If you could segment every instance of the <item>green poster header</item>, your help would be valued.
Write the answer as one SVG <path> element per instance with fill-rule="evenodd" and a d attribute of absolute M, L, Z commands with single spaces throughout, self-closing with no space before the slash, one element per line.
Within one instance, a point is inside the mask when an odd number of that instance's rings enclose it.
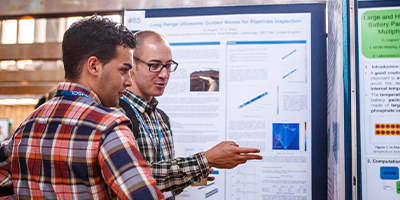
<path fill-rule="evenodd" d="M 400 58 L 400 8 L 395 10 L 388 10 L 368 11 L 363 14 L 361 18 L 361 27 L 362 49 L 362 53 L 365 57 L 370 58 Z"/>

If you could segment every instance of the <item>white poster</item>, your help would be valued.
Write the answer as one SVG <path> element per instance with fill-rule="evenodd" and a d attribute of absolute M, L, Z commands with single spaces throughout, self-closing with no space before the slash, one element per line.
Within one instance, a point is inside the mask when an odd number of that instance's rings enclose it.
<path fill-rule="evenodd" d="M 0 142 L 4 141 L 6 139 L 10 136 L 9 130 L 10 126 L 10 122 L 9 119 L 1 119 L 0 117 Z"/>
<path fill-rule="evenodd" d="M 344 111 L 343 62 L 344 57 L 343 38 L 343 13 L 342 0 L 329 0 L 328 3 L 328 73 L 328 128 L 327 132 L 328 136 L 328 193 L 328 200 L 338 200 L 345 199 L 345 173 L 344 168 L 345 164 L 344 159 Z"/>
<path fill-rule="evenodd" d="M 400 199 L 400 178 L 399 180 L 400 154 L 400 52 L 400 7 L 380 7 L 376 8 L 362 8 L 358 10 L 359 66 L 360 106 L 361 160 L 362 188 L 362 199 L 368 200 L 381 199 Z"/>
<path fill-rule="evenodd" d="M 177 199 L 208 199 L 212 200 L 231 199 L 240 200 L 293 199 L 312 200 L 311 175 L 311 149 L 312 145 L 311 98 L 311 13 L 269 14 L 246 14 L 190 16 L 157 18 L 158 17 L 145 18 L 145 11 L 127 11 L 125 17 L 126 24 L 130 30 L 147 29 L 159 32 L 170 42 L 173 59 L 179 63 L 177 71 L 172 73 L 167 87 L 163 96 L 158 98 L 160 108 L 166 112 L 170 118 L 174 137 L 176 156 L 187 156 L 200 151 L 204 151 L 224 140 L 231 140 L 243 147 L 252 147 L 259 148 L 264 159 L 260 161 L 250 161 L 231 170 L 215 170 L 216 180 L 203 187 L 188 187 Z"/>

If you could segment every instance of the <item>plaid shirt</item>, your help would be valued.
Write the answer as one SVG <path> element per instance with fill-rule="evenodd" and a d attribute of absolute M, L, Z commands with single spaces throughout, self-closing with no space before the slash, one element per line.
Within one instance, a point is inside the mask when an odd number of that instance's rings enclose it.
<path fill-rule="evenodd" d="M 172 133 L 167 124 L 163 122 L 162 116 L 155 110 L 158 103 L 154 97 L 150 103 L 149 103 L 137 95 L 128 90 L 124 95 L 138 111 L 143 119 L 147 127 L 151 132 L 157 146 L 157 150 L 156 150 L 150 138 L 143 125 L 139 122 L 139 131 L 138 138 L 136 138 L 140 151 L 150 167 L 152 171 L 153 176 L 162 192 L 170 191 L 174 191 L 174 196 L 180 193 L 186 187 L 193 183 L 200 181 L 200 178 L 206 178 L 209 174 L 209 167 L 204 152 L 201 152 L 189 157 L 181 158 L 174 158 L 174 147 Z M 159 146 L 159 139 L 157 125 L 154 113 L 157 113 L 157 117 L 160 123 L 162 134 L 162 161 L 157 161 L 157 154 Z"/>
<path fill-rule="evenodd" d="M 149 169 L 137 148 L 135 140 L 126 123 L 129 123 L 128 119 L 120 112 L 101 106 L 101 102 L 94 92 L 83 86 L 72 83 L 59 83 L 58 90 L 80 91 L 90 97 L 67 95 L 58 95 L 38 108 L 26 118 L 13 135 L 11 139 L 3 143 L 0 148 L 0 187 L 14 187 L 15 194 L 18 199 L 108 199 L 112 198 L 131 199 L 165 199 L 157 187 Z"/>

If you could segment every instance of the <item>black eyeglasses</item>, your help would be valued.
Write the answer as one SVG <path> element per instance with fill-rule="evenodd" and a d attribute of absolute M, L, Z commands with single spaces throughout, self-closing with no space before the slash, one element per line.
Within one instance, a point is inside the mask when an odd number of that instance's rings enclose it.
<path fill-rule="evenodd" d="M 161 72 L 163 68 L 166 68 L 167 72 L 173 72 L 177 69 L 178 65 L 178 63 L 174 61 L 171 61 L 171 63 L 164 64 L 160 63 L 148 63 L 135 56 L 133 56 L 133 58 L 147 65 L 148 65 L 150 73 L 151 72 L 156 73 Z"/>

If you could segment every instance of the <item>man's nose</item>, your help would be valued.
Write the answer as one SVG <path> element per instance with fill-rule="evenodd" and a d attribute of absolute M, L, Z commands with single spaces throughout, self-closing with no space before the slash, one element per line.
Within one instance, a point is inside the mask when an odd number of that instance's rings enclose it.
<path fill-rule="evenodd" d="M 132 81 L 130 73 L 129 72 L 125 79 L 124 83 L 125 87 L 131 87 L 133 85 L 133 81 Z"/>
<path fill-rule="evenodd" d="M 162 69 L 159 73 L 158 76 L 161 78 L 168 78 L 170 74 L 170 71 L 169 73 L 165 67 L 163 68 Z"/>

